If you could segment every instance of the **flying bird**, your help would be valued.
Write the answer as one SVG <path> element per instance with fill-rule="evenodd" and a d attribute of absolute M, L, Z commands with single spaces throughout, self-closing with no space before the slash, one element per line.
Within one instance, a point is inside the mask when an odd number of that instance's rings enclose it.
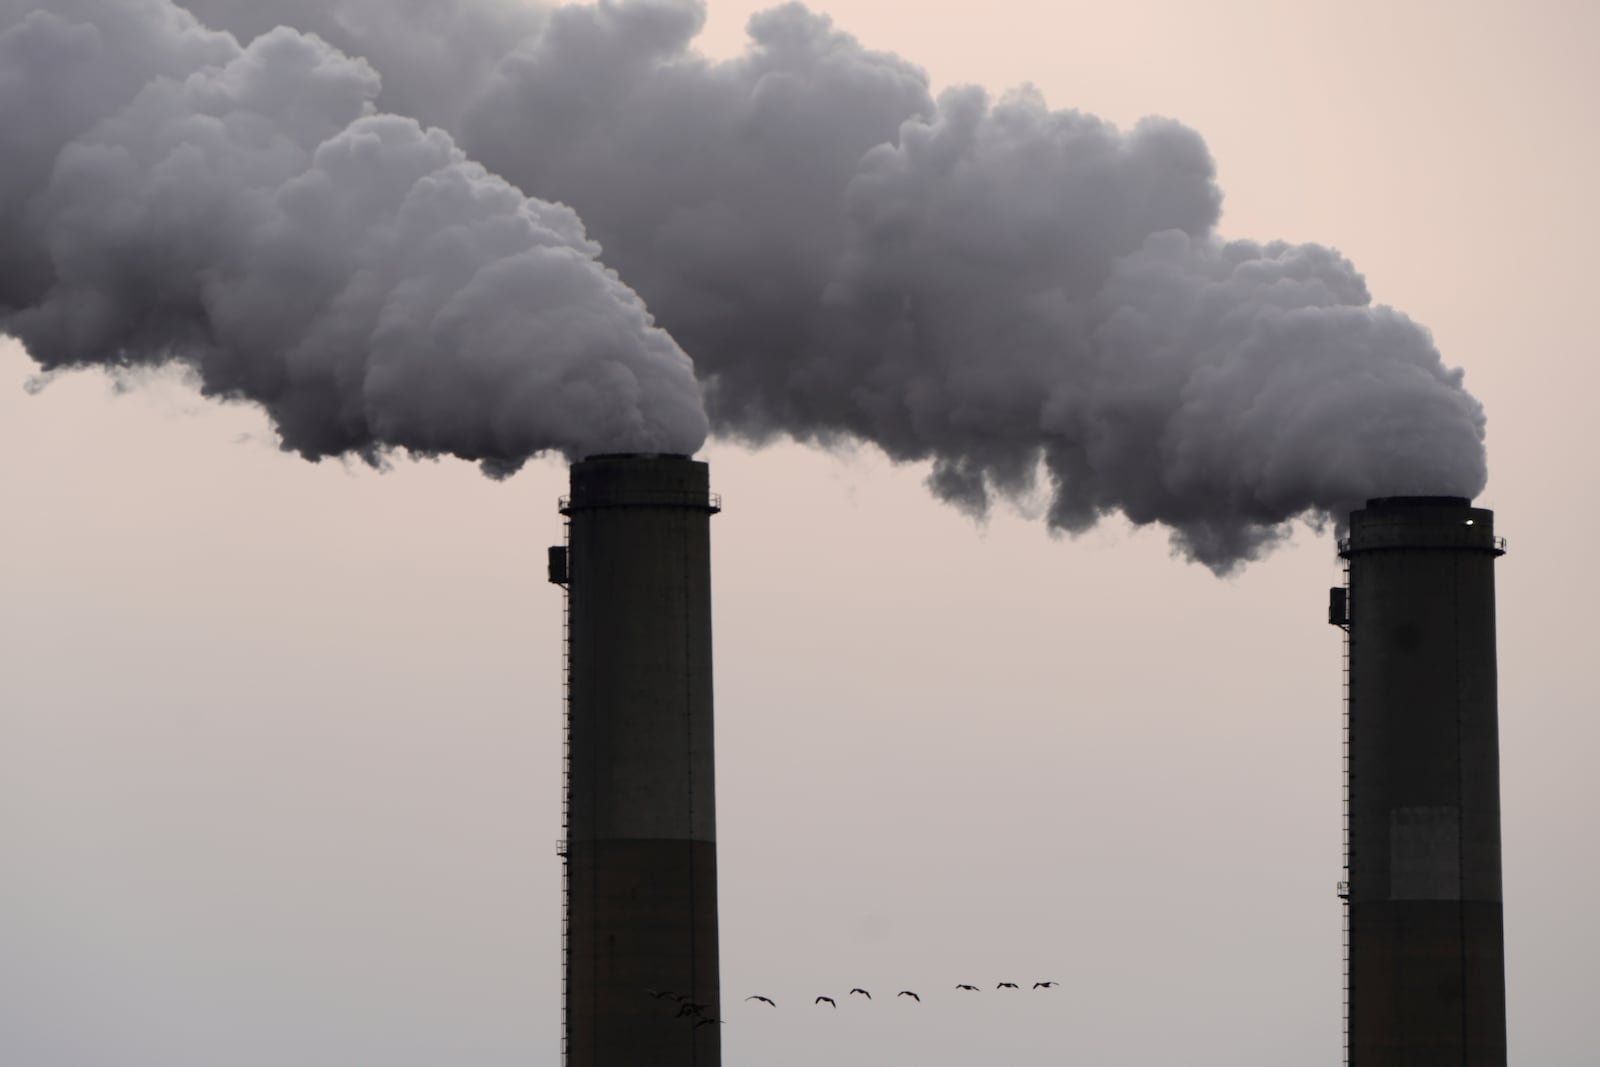
<path fill-rule="evenodd" d="M 646 987 L 645 990 L 652 998 L 659 1000 L 665 998 L 670 998 L 676 1001 L 683 999 L 681 995 L 672 991 L 659 991 Z"/>
<path fill-rule="evenodd" d="M 708 1005 L 690 1002 L 683 1002 L 680 1006 L 678 1011 L 675 1017 L 682 1017 L 694 1015 L 701 1015 Z"/>
<path fill-rule="evenodd" d="M 776 1006 L 775 1001 L 765 996 L 759 995 L 753 995 L 745 998 L 746 1001 L 753 1000 L 763 1002 L 771 1006 Z"/>
<path fill-rule="evenodd" d="M 825 1002 L 836 1009 L 837 1005 L 833 998 L 825 996 L 819 996 L 814 1000 L 814 1005 Z"/>
<path fill-rule="evenodd" d="M 694 1028 L 696 1028 L 702 1025 L 713 1024 L 719 1024 L 723 1021 L 707 1017 L 700 1019 L 693 1024 Z"/>
<path fill-rule="evenodd" d="M 910 996 L 920 1004 L 920 996 L 915 992 L 907 990 L 902 990 L 896 995 L 900 997 Z"/>
<path fill-rule="evenodd" d="M 1017 989 L 1019 988 L 1017 984 L 1012 982 L 1001 982 L 997 984 L 996 988 L 1006 988 Z"/>
<path fill-rule="evenodd" d="M 1049 989 L 1060 984 L 1055 981 L 1043 981 L 1032 984 L 1034 989 L 1044 988 Z"/>
<path fill-rule="evenodd" d="M 978 987 L 968 984 L 959 984 L 955 987 L 957 990 L 978 991 Z"/>
<path fill-rule="evenodd" d="M 852 988 L 847 995 L 859 994 L 863 995 L 870 1000 L 872 999 L 870 992 L 861 988 Z"/>

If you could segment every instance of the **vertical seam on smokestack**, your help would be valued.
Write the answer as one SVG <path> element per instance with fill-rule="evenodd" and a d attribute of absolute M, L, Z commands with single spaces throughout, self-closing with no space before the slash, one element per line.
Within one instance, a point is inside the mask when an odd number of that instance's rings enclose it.
<path fill-rule="evenodd" d="M 589 924 L 591 941 L 589 991 L 591 1002 L 588 1014 L 591 1033 L 589 1039 L 590 1056 L 594 1056 L 599 1043 L 601 950 L 600 939 L 600 923 L 594 918 L 600 914 L 600 856 L 598 818 L 599 745 L 596 740 L 595 700 L 590 689 L 587 713 L 592 717 L 586 725 L 589 756 L 586 821 L 588 856 Z M 591 633 L 585 633 L 583 645 L 591 659 L 595 656 L 595 642 Z M 594 606 L 591 598 L 584 613 L 585 630 L 593 626 Z M 585 670 L 594 669 L 586 663 Z"/>
<path fill-rule="evenodd" d="M 572 752 L 572 608 L 570 556 L 571 550 L 571 516 L 563 514 L 563 542 L 568 553 L 566 583 L 562 585 L 563 637 L 562 662 L 563 680 L 563 745 L 562 768 L 563 781 L 562 864 L 562 1013 L 561 1028 L 562 1062 L 564 1066 L 570 1063 L 572 1030 L 572 944 L 571 911 L 572 883 L 571 850 L 573 804 L 571 756 Z"/>
<path fill-rule="evenodd" d="M 697 851 L 695 847 L 695 812 L 693 667 L 691 651 L 694 645 L 691 629 L 693 610 L 687 590 L 683 600 L 683 641 L 682 652 L 684 660 L 683 680 L 685 689 L 684 718 L 688 788 L 688 865 L 690 916 L 690 996 L 697 1000 L 699 995 L 698 974 L 698 938 L 699 932 L 697 900 Z M 681 574 L 686 576 L 691 573 L 688 523 L 679 521 L 680 539 Z M 698 1063 L 698 1025 L 691 1028 L 691 1044 L 694 1058 Z M 720 1010 L 720 1006 L 712 1005 L 713 1009 Z"/>
<path fill-rule="evenodd" d="M 1461 672 L 1462 616 L 1460 596 L 1463 579 L 1463 554 L 1452 552 L 1452 613 L 1454 621 L 1453 670 L 1456 729 L 1457 783 L 1457 870 L 1458 880 L 1457 895 L 1461 993 L 1461 1032 L 1463 1056 L 1470 1056 L 1469 1029 L 1470 1006 L 1468 976 L 1467 899 L 1466 840 L 1468 825 L 1467 797 L 1463 759 L 1463 725 L 1461 699 Z"/>
<path fill-rule="evenodd" d="M 1345 735 L 1346 747 L 1344 757 L 1345 794 L 1344 831 L 1346 894 L 1344 902 L 1345 1008 L 1345 1067 L 1354 1067 L 1356 1056 L 1354 1046 L 1355 1018 L 1358 1008 L 1355 987 L 1355 923 L 1356 867 L 1356 742 L 1355 697 L 1353 669 L 1356 642 L 1355 611 L 1356 589 L 1352 579 L 1351 562 L 1347 557 L 1343 562 L 1347 604 L 1346 611 L 1344 662 L 1345 684 Z"/>

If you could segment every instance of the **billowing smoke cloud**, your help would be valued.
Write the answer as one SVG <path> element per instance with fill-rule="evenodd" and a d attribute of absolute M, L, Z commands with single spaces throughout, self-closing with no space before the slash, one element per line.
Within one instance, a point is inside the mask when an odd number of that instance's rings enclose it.
<path fill-rule="evenodd" d="M 415 118 L 424 124 L 452 128 L 492 74 L 499 62 L 541 30 L 548 5 L 534 0 L 226 0 L 176 0 L 206 25 L 227 30 L 246 42 L 283 24 L 318 36 L 348 54 L 358 54 L 382 73 L 383 83 L 377 106 L 385 111 Z"/>
<path fill-rule="evenodd" d="M 932 100 L 923 74 L 896 57 L 873 52 L 795 4 L 753 18 L 749 51 L 732 61 L 712 64 L 688 51 L 704 10 L 695 0 L 622 0 L 554 10 L 540 32 L 507 58 L 460 124 L 466 142 L 500 173 L 577 208 L 616 266 L 697 361 L 717 431 L 753 439 L 869 440 L 898 460 L 932 460 L 932 490 L 974 513 L 1047 480 L 1050 524 L 1079 532 L 1109 513 L 1170 526 L 1180 549 L 1220 570 L 1256 555 L 1286 532 L 1290 517 L 1327 518 L 1370 496 L 1405 493 L 1476 494 L 1486 482 L 1483 413 L 1418 324 L 1373 304 L 1354 266 L 1325 247 L 1226 241 L 1215 233 L 1222 197 L 1201 137 L 1175 122 L 1150 119 L 1125 132 L 1084 113 L 1052 110 L 1026 89 L 995 100 L 961 88 Z"/>
<path fill-rule="evenodd" d="M 247 4 L 240 0 L 189 0 L 200 14 L 247 34 L 264 28 L 263 6 L 373 60 L 397 95 L 451 130 L 473 156 L 526 191 L 573 206 L 614 266 L 694 359 L 716 432 L 752 441 L 871 442 L 899 461 L 932 461 L 931 489 L 969 512 L 1044 490 L 1052 526 L 1075 533 L 1111 513 L 1171 528 L 1175 546 L 1220 571 L 1263 552 L 1298 515 L 1319 522 L 1370 496 L 1410 493 L 1475 495 L 1486 483 L 1483 413 L 1418 324 L 1373 302 L 1349 261 L 1322 246 L 1226 241 L 1216 232 L 1221 200 L 1208 150 L 1193 130 L 1154 119 L 1125 131 L 1082 113 L 1051 110 L 1029 90 L 993 99 L 971 88 L 932 97 L 924 74 L 900 58 L 869 50 L 796 4 L 756 16 L 745 55 L 713 63 L 690 48 L 705 16 L 700 0 L 618 0 L 538 11 L 509 0 L 408 0 L 406 18 L 382 19 L 378 0 Z M 461 25 L 460 39 L 441 51 L 419 36 L 435 25 Z"/>
<path fill-rule="evenodd" d="M 597 260 L 598 250 L 571 209 L 530 199 L 468 159 L 445 132 L 374 110 L 380 80 L 369 65 L 291 29 L 275 29 L 242 48 L 232 36 L 207 30 L 167 0 L 56 0 L 49 6 L 0 1 L 0 238 L 6 242 L 0 279 L 0 329 L 17 336 L 43 368 L 186 364 L 209 395 L 258 402 L 271 414 L 286 447 L 311 458 L 353 453 L 378 463 L 389 450 L 459 455 L 501 474 L 541 451 L 694 451 L 707 433 L 700 392 L 687 356 L 651 320 L 641 300 Z"/>

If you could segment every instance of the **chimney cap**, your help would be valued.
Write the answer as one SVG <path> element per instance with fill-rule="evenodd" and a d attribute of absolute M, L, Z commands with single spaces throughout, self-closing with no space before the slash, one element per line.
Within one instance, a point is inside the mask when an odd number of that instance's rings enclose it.
<path fill-rule="evenodd" d="M 692 458 L 689 454 L 665 452 L 658 453 L 636 452 L 611 452 L 607 453 L 596 453 L 584 456 L 579 462 L 585 462 L 599 460 L 688 460 Z"/>
<path fill-rule="evenodd" d="M 1494 534 L 1494 513 L 1491 509 L 1473 507 L 1468 497 L 1441 496 L 1394 496 L 1369 499 L 1366 507 L 1350 513 L 1348 533 L 1338 544 L 1339 554 L 1346 559 L 1374 551 L 1427 549 L 1453 551 L 1479 551 L 1498 556 L 1505 553 L 1505 539 Z"/>
<path fill-rule="evenodd" d="M 707 463 L 679 454 L 614 453 L 592 456 L 571 465 L 570 472 L 571 494 L 560 501 L 560 511 L 568 515 L 600 508 L 627 507 L 668 507 L 715 513 L 721 510 L 720 497 L 709 491 L 709 468 Z"/>
<path fill-rule="evenodd" d="M 1470 507 L 1472 501 L 1466 497 L 1443 495 L 1402 495 L 1370 498 L 1366 502 L 1366 508 L 1382 510 L 1398 508 L 1427 507 L 1444 507 L 1461 508 Z"/>

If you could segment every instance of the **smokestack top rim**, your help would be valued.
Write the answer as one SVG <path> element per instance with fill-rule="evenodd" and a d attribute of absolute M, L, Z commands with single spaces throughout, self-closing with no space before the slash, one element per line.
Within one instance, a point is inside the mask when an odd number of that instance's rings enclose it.
<path fill-rule="evenodd" d="M 1337 542 L 1339 555 L 1346 559 L 1372 552 L 1400 550 L 1431 550 L 1484 552 L 1497 557 L 1506 553 L 1506 540 L 1494 533 L 1494 511 L 1473 506 L 1469 497 L 1433 496 L 1393 496 L 1368 499 L 1367 506 L 1350 512 L 1348 534 Z"/>
<path fill-rule="evenodd" d="M 574 466 L 583 463 L 623 460 L 634 461 L 693 461 L 693 457 L 686 453 L 662 452 L 608 452 L 586 455 L 573 463 Z"/>
<path fill-rule="evenodd" d="M 1471 498 L 1451 495 L 1395 495 L 1370 498 L 1365 502 L 1365 510 L 1386 510 L 1398 508 L 1431 507 L 1472 508 Z"/>
<path fill-rule="evenodd" d="M 598 509 L 629 508 L 664 508 L 715 513 L 721 511 L 721 497 L 709 489 L 709 464 L 686 455 L 673 453 L 608 453 L 588 457 L 570 465 L 570 494 L 560 499 L 559 510 L 568 516 Z"/>

